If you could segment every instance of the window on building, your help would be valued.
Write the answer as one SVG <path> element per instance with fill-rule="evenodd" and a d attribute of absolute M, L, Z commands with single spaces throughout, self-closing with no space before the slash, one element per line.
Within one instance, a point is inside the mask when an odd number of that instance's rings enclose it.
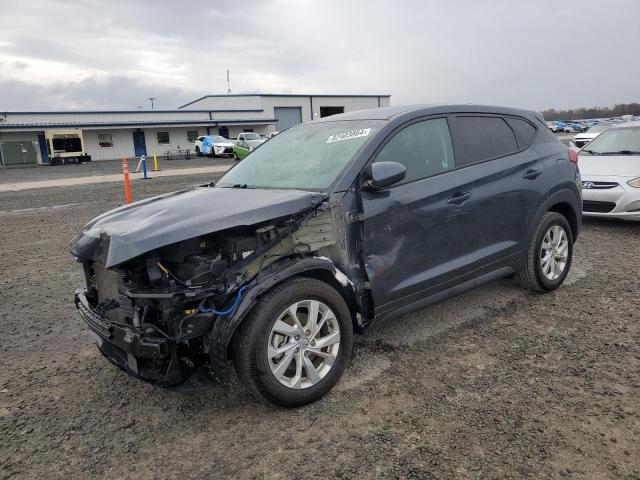
<path fill-rule="evenodd" d="M 100 147 L 113 147 L 113 145 L 112 134 L 98 134 L 98 143 Z"/>
<path fill-rule="evenodd" d="M 243 129 L 243 132 L 254 132 L 254 129 L 245 129 L 247 128 Z"/>
<path fill-rule="evenodd" d="M 468 117 L 455 117 L 454 137 L 456 142 L 456 162 L 458 166 L 464 166 L 507 155 L 517 151 L 518 147 L 513 131 L 501 117 L 493 117 L 472 116 Z"/>
<path fill-rule="evenodd" d="M 197 131 L 187 131 L 187 142 L 190 143 L 195 143 L 195 142 L 198 137 L 198 133 L 200 133 L 196 130 Z"/>
<path fill-rule="evenodd" d="M 344 113 L 344 107 L 342 106 L 322 106 L 324 107 L 320 107 L 320 118 L 325 117 L 333 115 L 338 114 Z"/>
<path fill-rule="evenodd" d="M 439 174 L 454 169 L 454 159 L 451 139 L 446 119 L 440 118 L 420 122 L 410 125 L 399 132 L 385 145 L 376 158 L 375 162 L 390 161 L 400 163 L 406 167 L 405 183 Z"/>
<path fill-rule="evenodd" d="M 168 131 L 158 131 L 157 134 L 157 142 L 159 145 L 166 144 L 170 144 L 170 140 L 169 133 Z"/>

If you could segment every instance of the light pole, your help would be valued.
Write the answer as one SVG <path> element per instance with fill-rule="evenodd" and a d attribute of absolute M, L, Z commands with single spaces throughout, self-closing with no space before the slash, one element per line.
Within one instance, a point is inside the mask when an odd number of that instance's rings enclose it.
<path fill-rule="evenodd" d="M 157 98 L 155 97 L 148 97 L 149 101 L 150 99 L 151 105 L 151 109 L 154 109 L 154 100 Z"/>

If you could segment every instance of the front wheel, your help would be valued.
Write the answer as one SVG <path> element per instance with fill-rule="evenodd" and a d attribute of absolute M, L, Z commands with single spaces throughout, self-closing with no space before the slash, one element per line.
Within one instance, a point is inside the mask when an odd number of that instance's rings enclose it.
<path fill-rule="evenodd" d="M 541 219 L 529 244 L 525 266 L 518 276 L 522 286 L 535 291 L 546 292 L 556 289 L 563 283 L 569 271 L 571 265 L 573 252 L 573 237 L 571 228 L 566 218 L 561 214 L 554 212 L 547 212 Z"/>
<path fill-rule="evenodd" d="M 328 392 L 340 379 L 350 359 L 353 337 L 353 328 L 349 309 L 341 295 L 329 285 L 319 280 L 298 276 L 275 287 L 262 297 L 237 332 L 233 353 L 233 363 L 240 378 L 254 396 L 281 406 L 296 407 L 316 401 Z"/>
<path fill-rule="evenodd" d="M 197 145 L 195 148 L 196 157 L 197 156 L 202 156 L 202 154 L 200 149 Z"/>
<path fill-rule="evenodd" d="M 234 152 L 233 157 L 235 161 L 239 161 L 240 160 L 239 156 L 235 153 Z"/>

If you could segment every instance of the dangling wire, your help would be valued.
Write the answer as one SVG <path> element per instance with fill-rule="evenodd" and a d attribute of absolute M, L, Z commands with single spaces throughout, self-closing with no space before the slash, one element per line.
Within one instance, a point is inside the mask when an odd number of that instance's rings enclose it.
<path fill-rule="evenodd" d="M 210 313 L 218 315 L 223 316 L 229 315 L 235 312 L 239 305 L 244 292 L 248 286 L 244 286 L 239 289 L 235 300 L 233 304 L 227 309 L 223 311 L 219 311 L 214 309 L 203 308 L 201 304 L 198 308 L 200 312 L 205 313 Z"/>

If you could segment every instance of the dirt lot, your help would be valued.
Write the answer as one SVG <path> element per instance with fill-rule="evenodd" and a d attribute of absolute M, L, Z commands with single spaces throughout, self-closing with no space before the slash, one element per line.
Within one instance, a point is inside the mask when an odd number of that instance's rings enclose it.
<path fill-rule="evenodd" d="M 100 184 L 81 187 L 41 189 L 0 195 L 0 478 L 475 478 L 640 478 L 640 267 L 640 225 L 587 221 L 578 243 L 571 276 L 561 289 L 546 296 L 527 293 L 506 279 L 379 327 L 357 338 L 352 365 L 336 389 L 319 403 L 295 410 L 283 410 L 255 402 L 236 381 L 207 393 L 180 395 L 157 389 L 121 374 L 96 351 L 74 309 L 71 292 L 84 281 L 79 268 L 67 253 L 68 242 L 86 221 L 116 204 L 121 195 L 120 184 Z M 134 183 L 137 198 L 201 182 L 201 178 L 173 177 Z"/>

